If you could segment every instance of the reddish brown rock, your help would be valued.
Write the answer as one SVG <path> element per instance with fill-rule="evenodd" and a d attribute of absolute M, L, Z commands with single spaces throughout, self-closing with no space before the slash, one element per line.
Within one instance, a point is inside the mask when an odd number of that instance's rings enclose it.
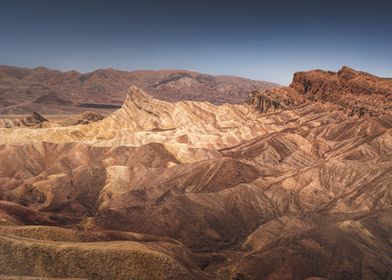
<path fill-rule="evenodd" d="M 296 75 L 292 87 L 253 93 L 249 104 L 215 106 L 208 103 L 188 102 L 168 103 L 154 99 L 136 87 L 131 87 L 123 107 L 102 120 L 83 125 L 34 129 L 18 128 L 0 128 L 0 262 L 0 274 L 46 277 L 73 277 L 99 279 L 235 279 L 239 280 L 274 279 L 390 279 L 392 275 L 392 212 L 392 117 L 388 107 L 360 118 L 351 116 L 342 109 L 342 98 L 360 96 L 360 105 L 372 110 L 369 97 L 376 96 L 388 103 L 381 87 L 387 89 L 389 81 L 367 76 L 359 72 L 343 69 L 340 74 L 316 71 Z M 365 81 L 372 80 L 377 84 L 370 95 L 366 93 Z"/>
<path fill-rule="evenodd" d="M 392 104 L 392 78 L 382 78 L 369 74 L 365 72 L 357 71 L 345 66 L 337 72 L 318 70 L 314 70 L 306 72 L 295 72 L 292 84 L 288 87 L 267 89 L 263 91 L 253 91 L 250 95 L 248 101 L 251 105 L 261 112 L 271 112 L 307 102 L 314 102 L 323 103 L 328 106 L 333 110 L 339 109 L 351 116 L 378 116 L 391 114 Z"/>
<path fill-rule="evenodd" d="M 120 107 L 131 85 L 135 85 L 144 90 L 156 98 L 172 102 L 184 100 L 203 101 L 208 101 L 215 104 L 230 103 L 241 103 L 245 102 L 249 92 L 256 89 L 264 89 L 277 86 L 277 84 L 261 81 L 256 81 L 234 76 L 215 76 L 199 73 L 194 71 L 178 70 L 144 71 L 134 71 L 130 72 L 111 69 L 101 69 L 88 73 L 83 74 L 75 71 L 62 72 L 41 67 L 30 69 L 0 65 L 0 114 L 28 114 L 33 111 L 37 111 L 43 114 L 61 114 L 82 113 L 87 109 L 107 113 L 114 111 Z"/>
<path fill-rule="evenodd" d="M 344 67 L 337 72 L 317 70 L 306 72 L 299 72 L 294 74 L 293 83 L 289 86 L 309 100 L 327 102 L 337 105 L 350 115 L 366 116 L 378 116 L 391 113 L 392 103 L 392 78 L 382 78 L 363 72 L 354 70 L 348 67 Z"/>

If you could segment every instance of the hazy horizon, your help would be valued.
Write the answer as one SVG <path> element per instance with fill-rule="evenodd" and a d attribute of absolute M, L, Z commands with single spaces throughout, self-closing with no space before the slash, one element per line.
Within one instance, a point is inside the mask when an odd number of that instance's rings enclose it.
<path fill-rule="evenodd" d="M 287 86 L 293 81 L 291 80 L 286 84 L 284 84 L 273 81 L 258 79 L 254 79 L 244 76 L 233 74 L 229 74 L 209 73 L 201 71 L 190 69 L 150 69 L 131 69 L 133 70 L 125 69 L 114 68 L 112 67 L 98 68 L 87 71 L 80 71 L 73 69 L 60 69 L 49 67 L 43 65 L 31 66 L 26 66 L 12 65 L 0 64 L 0 66 L 21 68 L 32 69 L 40 68 L 41 67 L 50 70 L 64 72 L 62 73 L 68 72 L 75 71 L 81 74 L 88 74 L 100 70 L 106 70 L 111 69 L 119 71 L 129 72 L 138 71 L 189 71 L 216 76 L 230 76 L 248 79 L 252 80 L 269 82 L 278 84 L 282 86 Z M 337 69 L 322 69 L 316 68 L 308 69 L 304 69 L 293 72 L 292 75 L 293 77 L 295 72 L 300 72 L 312 70 L 323 70 L 337 72 L 343 67 L 348 67 L 352 68 L 348 65 L 343 65 Z M 353 68 L 354 70 L 365 72 L 367 70 Z M 381 78 L 392 78 L 385 76 L 378 76 Z M 373 72 L 368 74 L 374 74 Z"/>
<path fill-rule="evenodd" d="M 146 1 L 139 3 L 124 1 L 21 1 L 1 1 L 0 20 L 0 33 L 2 40 L 0 47 L 0 64 L 32 68 L 40 66 L 63 71 L 74 70 L 84 73 L 103 68 L 112 68 L 126 71 L 172 69 L 190 70 L 215 75 L 232 75 L 273 82 L 285 85 L 290 83 L 294 72 L 318 69 L 337 71 L 344 65 L 384 77 L 392 77 L 392 55 L 389 47 L 392 42 L 392 19 L 389 15 L 392 3 L 384 1 L 365 3 L 354 1 L 319 3 L 312 1 L 255 1 L 223 1 L 188 3 L 181 1 Z"/>

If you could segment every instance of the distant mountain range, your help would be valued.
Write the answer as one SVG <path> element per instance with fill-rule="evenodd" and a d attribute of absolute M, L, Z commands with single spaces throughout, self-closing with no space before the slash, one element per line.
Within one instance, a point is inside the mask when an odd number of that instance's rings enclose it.
<path fill-rule="evenodd" d="M 129 72 L 112 69 L 100 69 L 90 73 L 83 74 L 76 71 L 63 72 L 42 67 L 32 69 L 7 66 L 0 66 L 0 114 L 28 114 L 34 111 L 45 114 L 64 114 L 81 112 L 90 109 L 109 112 L 121 107 L 129 87 L 134 85 L 144 90 L 155 98 L 172 102 L 185 100 L 198 101 L 207 101 L 214 104 L 233 103 L 242 103 L 247 100 L 249 93 L 253 90 L 262 90 L 279 85 L 269 82 L 252 80 L 234 76 L 214 76 L 191 71 L 182 70 L 138 71 Z"/>
<path fill-rule="evenodd" d="M 18 276 L 32 276 L 36 279 L 68 279 L 241 280 L 277 279 L 298 280 L 392 279 L 392 80 L 344 67 L 337 72 L 317 70 L 296 73 L 290 86 L 251 92 L 247 103 L 216 105 L 206 102 L 184 101 L 172 103 L 155 99 L 136 86 L 130 87 L 122 107 L 106 116 L 90 112 L 75 116 L 67 116 L 60 122 L 48 116 L 35 113 L 15 119 L 1 119 L 0 125 L 0 279 L 26 279 Z M 58 100 L 49 93 L 40 99 Z M 191 83 L 197 78 L 186 77 L 181 79 Z M 156 87 L 172 82 L 163 79 Z"/>

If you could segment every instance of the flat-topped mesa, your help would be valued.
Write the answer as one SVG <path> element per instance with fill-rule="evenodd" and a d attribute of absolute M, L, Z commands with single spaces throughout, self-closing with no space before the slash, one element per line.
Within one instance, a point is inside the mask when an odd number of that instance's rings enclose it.
<path fill-rule="evenodd" d="M 350 115 L 365 116 L 363 115 L 375 116 L 391 114 L 392 102 L 392 78 L 382 78 L 344 66 L 337 72 L 318 70 L 314 70 L 306 72 L 298 72 L 294 74 L 293 82 L 291 83 L 290 88 L 294 89 L 297 93 L 309 100 L 333 103 L 339 106 Z"/>

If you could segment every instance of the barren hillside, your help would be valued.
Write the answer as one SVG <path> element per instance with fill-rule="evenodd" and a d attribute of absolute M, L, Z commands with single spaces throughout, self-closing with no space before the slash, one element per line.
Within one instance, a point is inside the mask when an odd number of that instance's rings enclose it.
<path fill-rule="evenodd" d="M 344 68 L 337 73 L 318 71 L 295 74 L 291 87 L 254 91 L 246 104 L 227 104 L 218 106 L 207 102 L 183 101 L 172 103 L 156 99 L 134 86 L 128 90 L 125 101 L 120 108 L 103 119 L 69 126 L 48 123 L 43 127 L 22 127 L 0 128 L 0 241 L 0 274 L 25 276 L 100 279 L 380 279 L 392 279 L 392 126 L 390 80 Z"/>
<path fill-rule="evenodd" d="M 207 101 L 215 104 L 230 103 L 243 103 L 247 98 L 249 91 L 256 89 L 264 89 L 277 86 L 273 83 L 258 81 L 232 76 L 213 76 L 192 71 L 178 70 L 144 71 L 137 71 L 129 72 L 112 69 L 100 69 L 93 72 L 84 74 L 74 71 L 62 72 L 41 67 L 31 69 L 6 66 L 0 66 L 0 114 L 29 114 L 34 111 L 43 114 L 71 114 L 91 110 L 97 110 L 104 113 L 112 112 L 121 107 L 129 86 L 134 85 L 144 90 L 154 97 L 163 100 L 172 102 L 184 100 Z"/>

